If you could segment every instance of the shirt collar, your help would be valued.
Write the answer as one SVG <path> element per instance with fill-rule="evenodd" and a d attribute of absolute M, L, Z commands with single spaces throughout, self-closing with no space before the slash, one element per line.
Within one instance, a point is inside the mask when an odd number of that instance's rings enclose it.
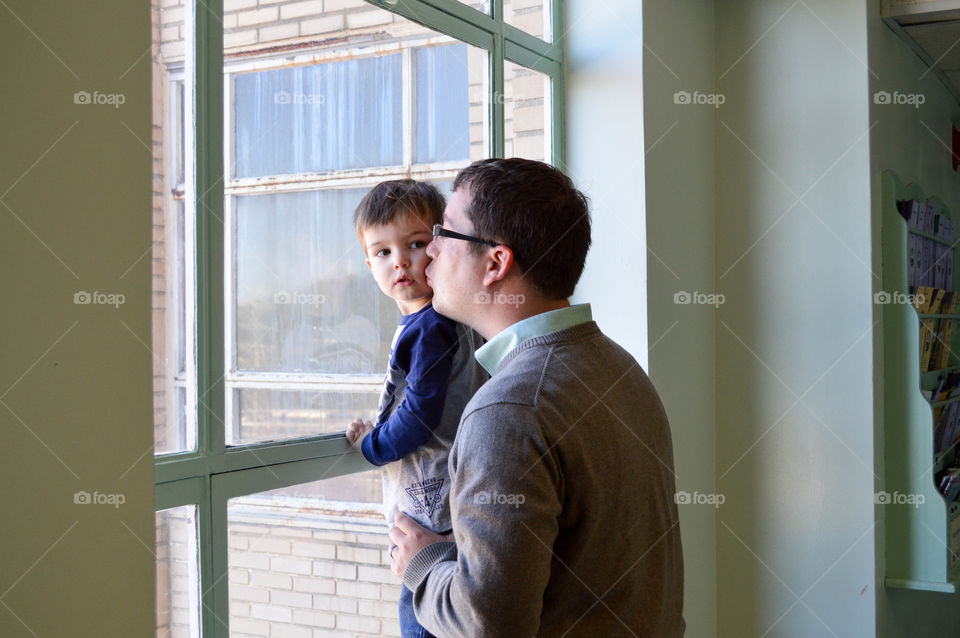
<path fill-rule="evenodd" d="M 511 325 L 499 333 L 476 351 L 475 356 L 477 360 L 492 377 L 503 359 L 518 346 L 527 340 L 569 328 L 592 320 L 590 304 L 579 304 L 542 313 L 529 317 Z"/>

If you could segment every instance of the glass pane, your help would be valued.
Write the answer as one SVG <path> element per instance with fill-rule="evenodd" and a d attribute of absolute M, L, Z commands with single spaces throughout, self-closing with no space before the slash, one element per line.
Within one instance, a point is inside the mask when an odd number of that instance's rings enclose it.
<path fill-rule="evenodd" d="M 188 505 L 156 512 L 156 577 L 157 581 L 156 622 L 156 635 L 160 638 L 195 638 L 199 636 L 199 561 L 197 537 L 196 506 Z"/>
<path fill-rule="evenodd" d="M 290 68 L 239 74 L 235 77 L 236 178 L 397 165 L 402 162 L 402 78 L 401 55 L 395 54 Z"/>
<path fill-rule="evenodd" d="M 376 419 L 379 394 L 379 388 L 374 387 L 365 392 L 347 392 L 340 390 L 303 391 L 248 388 L 239 389 L 234 392 L 236 403 L 237 431 L 228 442 L 252 443 L 258 441 L 275 440 L 329 433 L 342 433 L 348 424 L 358 417 L 372 421 Z"/>
<path fill-rule="evenodd" d="M 396 610 L 401 581 L 389 570 L 388 539 L 381 509 L 381 480 L 378 472 L 364 472 L 232 499 L 228 502 L 230 633 L 258 636 L 338 636 L 349 637 L 400 636 Z"/>
<path fill-rule="evenodd" d="M 465 43 L 445 46 L 417 48 L 415 52 L 416 94 L 416 142 L 415 161 L 419 163 L 443 162 L 470 159 L 470 120 L 468 47 Z"/>
<path fill-rule="evenodd" d="M 381 293 L 369 272 L 352 221 L 352 213 L 367 189 L 346 189 L 235 197 L 236 370 L 340 374 L 383 374 L 391 341 L 400 316 L 395 302 Z"/>
<path fill-rule="evenodd" d="M 550 131 L 550 77 L 505 59 L 504 79 L 505 157 L 518 157 L 549 162 L 552 158 Z"/>
<path fill-rule="evenodd" d="M 185 177 L 191 174 L 192 153 L 187 151 L 191 137 L 185 123 L 191 120 L 190 92 L 184 89 L 189 82 L 185 60 L 185 42 L 192 40 L 186 36 L 191 28 L 182 3 L 170 2 L 154 13 L 153 84 L 153 207 L 152 294 L 153 325 L 152 329 L 155 453 L 160 454 L 191 450 L 196 447 L 195 419 L 189 407 L 194 392 L 185 389 L 195 387 L 194 336 L 192 317 L 193 281 L 193 214 L 188 202 L 192 200 L 191 185 Z"/>
<path fill-rule="evenodd" d="M 504 0 L 504 18 L 505 22 L 541 39 L 548 41 L 552 41 L 552 35 L 550 31 L 550 0 Z"/>

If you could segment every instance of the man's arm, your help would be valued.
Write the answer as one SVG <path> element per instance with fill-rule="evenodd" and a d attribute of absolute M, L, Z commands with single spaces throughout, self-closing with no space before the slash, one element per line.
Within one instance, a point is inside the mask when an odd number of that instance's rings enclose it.
<path fill-rule="evenodd" d="M 420 550 L 409 562 L 403 580 L 414 593 L 414 606 L 419 622 L 434 634 L 446 636 L 518 638 L 535 635 L 539 627 L 544 591 L 548 582 L 562 504 L 561 474 L 540 427 L 539 416 L 534 407 L 496 404 L 471 413 L 462 422 L 455 445 L 455 461 L 451 459 L 451 508 L 456 543 L 435 543 Z"/>

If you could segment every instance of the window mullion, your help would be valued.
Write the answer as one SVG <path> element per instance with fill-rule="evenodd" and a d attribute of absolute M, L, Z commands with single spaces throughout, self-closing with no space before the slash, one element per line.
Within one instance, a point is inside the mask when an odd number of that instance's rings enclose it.
<path fill-rule="evenodd" d="M 416 135 L 414 119 L 415 81 L 415 72 L 413 65 L 412 47 L 405 47 L 402 51 L 402 124 L 403 128 L 402 141 L 403 164 L 406 171 L 410 171 L 413 164 L 413 152 L 414 136 Z"/>

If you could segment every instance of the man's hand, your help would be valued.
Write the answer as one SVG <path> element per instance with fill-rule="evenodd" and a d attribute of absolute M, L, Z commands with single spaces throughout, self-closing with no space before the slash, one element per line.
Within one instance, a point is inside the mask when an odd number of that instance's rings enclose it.
<path fill-rule="evenodd" d="M 350 444 L 356 451 L 361 452 L 361 447 L 363 439 L 373 430 L 373 424 L 369 421 L 364 422 L 361 418 L 357 418 L 346 428 L 345 435 Z"/>
<path fill-rule="evenodd" d="M 391 570 L 402 579 L 409 562 L 415 554 L 428 545 L 438 542 L 449 541 L 452 537 L 437 534 L 425 528 L 403 512 L 398 512 L 394 527 L 390 529 L 388 534 L 393 544 L 390 549 L 391 559 Z"/>

